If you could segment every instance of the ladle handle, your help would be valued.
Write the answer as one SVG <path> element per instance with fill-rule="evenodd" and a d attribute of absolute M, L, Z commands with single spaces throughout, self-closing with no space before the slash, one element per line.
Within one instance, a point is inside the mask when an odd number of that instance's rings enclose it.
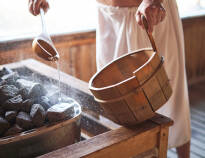
<path fill-rule="evenodd" d="M 153 49 L 153 51 L 157 53 L 158 52 L 157 49 L 154 39 L 152 35 L 152 33 L 148 32 L 148 23 L 144 15 L 142 15 L 141 18 L 143 25 L 146 31 L 148 36 Z"/>
<path fill-rule="evenodd" d="M 40 10 L 41 20 L 42 28 L 42 32 L 43 32 L 47 34 L 46 26 L 45 21 L 45 17 L 44 16 L 45 14 L 43 9 L 41 7 Z"/>

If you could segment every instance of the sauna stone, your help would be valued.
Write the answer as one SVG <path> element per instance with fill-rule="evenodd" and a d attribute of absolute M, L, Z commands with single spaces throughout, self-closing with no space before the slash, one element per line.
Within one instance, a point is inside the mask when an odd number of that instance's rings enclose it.
<path fill-rule="evenodd" d="M 51 106 L 51 104 L 49 98 L 45 96 L 42 96 L 38 101 L 39 104 L 42 105 L 45 110 L 48 110 Z"/>
<path fill-rule="evenodd" d="M 16 82 L 18 88 L 21 89 L 29 89 L 34 85 L 32 84 L 36 84 L 34 82 L 24 79 L 20 78 L 22 79 L 18 79 Z"/>
<path fill-rule="evenodd" d="M 56 92 L 49 92 L 51 93 L 47 95 L 48 98 L 52 106 L 53 105 L 54 105 L 58 103 L 59 96 L 59 92 L 58 91 Z"/>
<path fill-rule="evenodd" d="M 61 99 L 63 103 L 70 103 L 68 104 L 74 103 L 74 100 L 73 99 L 66 96 L 62 95 Z"/>
<path fill-rule="evenodd" d="M 0 79 L 0 86 L 2 86 L 8 84 L 7 81 Z"/>
<path fill-rule="evenodd" d="M 42 96 L 45 96 L 47 93 L 46 89 L 40 84 L 38 83 L 33 82 L 28 80 L 22 79 L 18 79 L 16 82 L 19 88 L 22 89 L 27 89 L 28 93 L 28 97 L 31 98 L 38 98 Z"/>
<path fill-rule="evenodd" d="M 37 83 L 33 85 L 30 89 L 28 94 L 30 98 L 40 98 L 42 96 L 46 95 L 47 91 L 45 89 L 41 84 Z"/>
<path fill-rule="evenodd" d="M 19 91 L 17 87 L 13 85 L 2 85 L 4 86 L 0 86 L 0 95 L 1 101 L 0 99 L 0 104 L 3 103 L 8 99 L 15 97 L 18 93 L 18 91 Z"/>
<path fill-rule="evenodd" d="M 14 123 L 16 119 L 17 113 L 16 111 L 7 111 L 5 114 L 5 118 L 9 123 L 13 124 Z"/>
<path fill-rule="evenodd" d="M 9 126 L 10 126 L 8 121 L 6 120 L 2 117 L 0 117 L 0 135 L 1 135 L 8 130 Z"/>
<path fill-rule="evenodd" d="M 16 84 L 16 80 L 20 77 L 19 76 L 17 72 L 12 72 L 12 73 L 5 75 L 1 78 L 1 79 L 5 81 L 9 84 L 11 85 L 15 85 Z"/>
<path fill-rule="evenodd" d="M 31 107 L 33 104 L 33 100 L 31 99 L 26 99 L 28 100 L 24 100 L 21 107 L 21 110 L 25 112 L 30 113 Z"/>
<path fill-rule="evenodd" d="M 14 125 L 10 128 L 9 128 L 5 134 L 3 135 L 6 136 L 14 135 L 23 131 L 23 129 L 19 126 L 16 124 Z"/>
<path fill-rule="evenodd" d="M 19 111 L 21 108 L 23 100 L 21 95 L 18 95 L 10 99 L 5 102 L 4 107 L 6 110 L 12 110 Z"/>
<path fill-rule="evenodd" d="M 69 118 L 71 118 L 71 116 L 72 116 L 74 112 L 74 108 L 72 104 L 64 103 L 60 103 L 55 105 L 54 105 L 50 108 L 47 110 L 46 117 L 46 119 L 50 122 L 54 122 L 62 120 Z"/>
<path fill-rule="evenodd" d="M 1 71 L 0 69 L 0 77 L 4 77 L 2 76 L 9 74 L 13 72 L 12 70 L 6 67 L 3 67 Z"/>
<path fill-rule="evenodd" d="M 59 91 L 58 91 L 54 93 L 52 93 L 47 96 L 52 106 L 53 105 L 54 105 L 58 103 L 59 101 Z M 61 93 L 61 102 L 68 103 L 72 103 L 73 101 L 74 100 L 70 98 Z"/>
<path fill-rule="evenodd" d="M 5 112 L 5 111 L 2 105 L 0 105 L 0 116 L 4 116 Z"/>
<path fill-rule="evenodd" d="M 16 124 L 17 124 L 22 128 L 26 130 L 28 130 L 32 128 L 33 126 L 33 125 L 30 115 L 26 114 L 28 113 L 23 112 L 19 112 L 16 118 Z"/>
<path fill-rule="evenodd" d="M 20 89 L 18 94 L 20 94 L 22 96 L 23 100 L 29 99 L 28 91 L 29 93 L 28 89 L 24 88 L 22 88 Z"/>
<path fill-rule="evenodd" d="M 39 104 L 33 104 L 31 109 L 30 114 L 33 124 L 37 127 L 43 126 L 45 119 L 45 115 L 46 113 L 43 107 Z"/>

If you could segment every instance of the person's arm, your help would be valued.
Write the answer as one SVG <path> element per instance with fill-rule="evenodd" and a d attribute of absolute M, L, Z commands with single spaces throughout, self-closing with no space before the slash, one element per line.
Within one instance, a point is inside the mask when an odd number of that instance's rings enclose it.
<path fill-rule="evenodd" d="M 29 5 L 28 3 L 29 10 L 31 13 L 32 14 L 35 16 L 37 16 L 40 12 L 40 8 L 43 8 L 44 12 L 47 12 L 48 8 L 49 10 L 49 5 L 47 1 L 48 0 L 29 0 Z"/>
<path fill-rule="evenodd" d="M 142 1 L 139 7 L 138 8 L 136 16 L 136 19 L 139 25 L 141 25 L 143 27 L 141 19 L 141 16 L 144 15 L 147 20 L 149 28 L 148 29 L 149 32 L 152 32 L 153 30 L 154 25 L 156 25 L 164 20 L 164 19 L 166 15 L 165 9 L 163 8 L 162 3 L 163 0 L 142 0 Z"/>

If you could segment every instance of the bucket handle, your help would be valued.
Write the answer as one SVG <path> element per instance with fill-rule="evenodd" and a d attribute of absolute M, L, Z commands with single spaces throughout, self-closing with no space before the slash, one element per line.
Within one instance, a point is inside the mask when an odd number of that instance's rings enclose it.
<path fill-rule="evenodd" d="M 145 29 L 148 36 L 153 49 L 153 51 L 157 53 L 158 52 L 156 46 L 154 39 L 152 35 L 152 33 L 148 32 L 148 23 L 144 15 L 142 15 L 141 18 L 142 23 Z"/>

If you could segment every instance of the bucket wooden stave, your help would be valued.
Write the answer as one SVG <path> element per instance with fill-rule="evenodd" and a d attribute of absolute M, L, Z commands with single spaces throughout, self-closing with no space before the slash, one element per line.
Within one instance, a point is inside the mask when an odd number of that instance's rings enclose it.
<path fill-rule="evenodd" d="M 158 55 L 157 50 L 152 34 L 148 30 L 148 24 L 145 17 L 142 15 L 141 19 L 150 41 L 153 49 L 142 49 L 128 54 L 118 58 L 108 64 L 99 72 L 94 75 L 90 80 L 89 84 L 89 88 L 93 94 L 96 101 L 100 103 L 101 106 L 104 110 L 108 118 L 121 125 L 129 126 L 134 125 L 141 122 L 146 120 L 154 116 L 156 110 L 166 103 L 172 94 L 172 90 L 170 85 L 169 80 L 163 66 L 163 58 Z"/>
<path fill-rule="evenodd" d="M 160 108 L 164 104 L 165 104 L 170 97 L 172 92 L 167 75 L 163 67 L 163 58 L 159 57 L 158 54 L 151 49 L 143 49 L 128 54 L 116 59 L 103 68 L 100 72 L 96 73 L 91 79 L 89 83 L 89 88 L 95 97 L 95 100 L 99 102 L 101 106 L 104 110 L 108 118 L 119 124 L 128 126 L 137 124 L 154 116 L 156 110 Z"/>

